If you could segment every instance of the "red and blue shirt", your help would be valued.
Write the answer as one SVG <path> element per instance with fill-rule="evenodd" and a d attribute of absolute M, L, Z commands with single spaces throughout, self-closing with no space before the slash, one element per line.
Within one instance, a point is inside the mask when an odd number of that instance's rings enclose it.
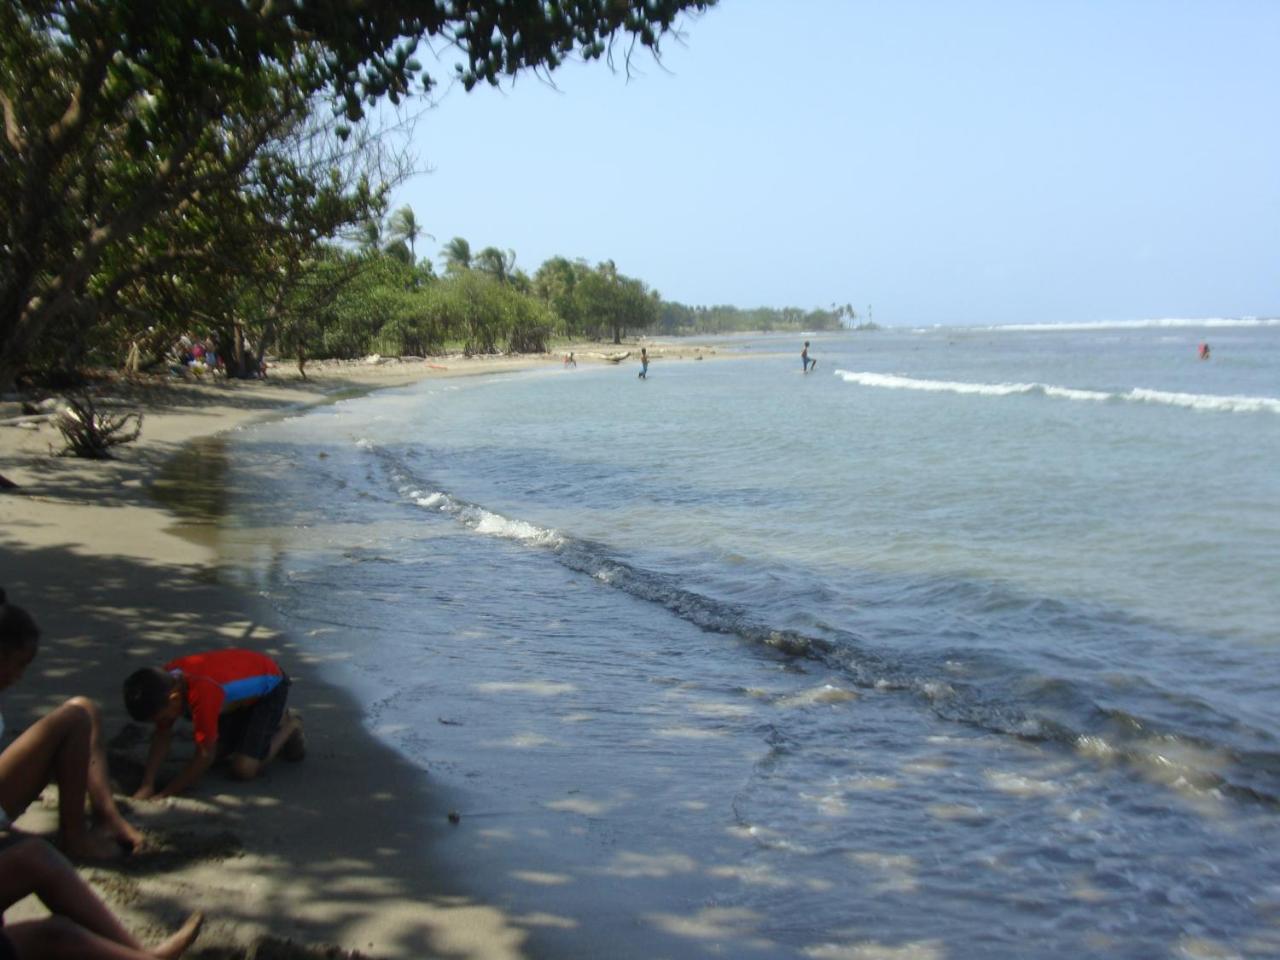
<path fill-rule="evenodd" d="M 195 743 L 210 749 L 218 741 L 218 720 L 222 714 L 250 705 L 275 690 L 284 679 L 284 672 L 269 656 L 250 650 L 232 648 L 184 656 L 165 664 L 164 669 L 185 681 L 186 711 L 193 723 Z"/>

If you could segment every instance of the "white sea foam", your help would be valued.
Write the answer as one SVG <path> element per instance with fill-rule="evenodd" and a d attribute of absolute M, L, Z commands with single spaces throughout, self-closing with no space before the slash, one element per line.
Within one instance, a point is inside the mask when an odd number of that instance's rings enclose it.
<path fill-rule="evenodd" d="M 1050 324 L 1013 324 L 974 328 L 990 332 L 1060 332 L 1173 328 L 1209 329 L 1275 327 L 1280 325 L 1280 318 L 1243 317 L 1239 318 L 1158 318 Z"/>
<path fill-rule="evenodd" d="M 1055 386 L 1045 385 L 1042 389 L 1046 396 L 1072 400 L 1100 402 L 1110 400 L 1113 395 L 1105 392 Z"/>
<path fill-rule="evenodd" d="M 555 546 L 562 542 L 562 538 L 556 531 L 547 529 L 525 521 L 511 519 L 479 508 L 475 514 L 474 528 L 478 533 L 540 545 Z"/>
<path fill-rule="evenodd" d="M 811 706 L 821 704 L 833 704 L 858 699 L 856 692 L 835 686 L 831 684 L 824 684 L 820 686 L 784 697 L 776 701 L 778 706 L 786 708 Z"/>
<path fill-rule="evenodd" d="M 1234 395 L 1211 395 L 1182 393 L 1139 388 L 1135 388 L 1125 395 L 1125 399 L 1141 402 L 1163 404 L 1205 411 L 1226 412 L 1243 412 L 1248 413 L 1261 412 L 1280 413 L 1280 399 L 1268 397 L 1253 397 Z"/>
<path fill-rule="evenodd" d="M 1233 395 L 1198 394 L 1165 391 L 1136 387 L 1122 394 L 1037 383 L 988 383 L 921 379 L 889 374 L 838 369 L 834 373 L 847 382 L 871 387 L 998 397 L 1039 393 L 1052 398 L 1088 402 L 1122 401 L 1159 404 L 1212 412 L 1245 413 L 1280 413 L 1280 398 Z"/>
<path fill-rule="evenodd" d="M 834 372 L 846 381 L 869 386 L 893 389 L 905 389 L 932 392 L 948 392 L 997 396 L 1029 393 L 1038 385 L 1027 383 L 1008 383 L 992 384 L 950 381 L 926 380 L 890 374 L 838 370 Z"/>
<path fill-rule="evenodd" d="M 928 681 L 921 684 L 921 690 L 929 700 L 934 701 L 949 699 L 955 695 L 955 690 L 949 683 L 938 681 Z"/>
<path fill-rule="evenodd" d="M 1005 771 L 993 771 L 987 771 L 987 779 L 992 787 L 1004 793 L 1025 797 L 1050 796 L 1061 792 L 1061 786 L 1050 780 L 1036 778 Z"/>

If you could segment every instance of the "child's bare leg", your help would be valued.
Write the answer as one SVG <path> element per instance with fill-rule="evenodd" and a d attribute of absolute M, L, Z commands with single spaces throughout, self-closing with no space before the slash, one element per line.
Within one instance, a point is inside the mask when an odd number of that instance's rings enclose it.
<path fill-rule="evenodd" d="M 243 754 L 234 754 L 230 757 L 231 773 L 236 779 L 247 780 L 257 776 L 266 765 L 270 763 L 294 734 L 302 730 L 302 720 L 295 710 L 286 710 L 279 726 L 273 734 L 266 755 L 262 760 Z"/>
<path fill-rule="evenodd" d="M 83 929 L 120 944 L 141 950 L 141 944 L 129 933 L 86 881 L 79 875 L 66 858 L 53 847 L 39 838 L 31 837 L 16 842 L 0 850 L 0 902 L 4 907 L 33 892 L 53 914 L 61 916 Z M 7 927 L 11 934 L 17 927 Z"/>
<path fill-rule="evenodd" d="M 68 854 L 101 859 L 119 853 L 117 846 L 89 832 L 84 808 L 89 778 L 93 717 L 83 697 L 64 704 L 29 727 L 0 756 L 0 805 L 11 818 L 19 816 L 49 782 L 56 781 L 59 788 L 59 821 L 62 840 Z"/>
<path fill-rule="evenodd" d="M 197 911 L 189 916 L 180 928 L 168 938 L 155 946 L 149 951 L 152 956 L 167 960 L 175 960 L 180 957 L 196 938 L 204 921 L 204 913 Z"/>
<path fill-rule="evenodd" d="M 264 765 L 274 759 L 289 742 L 295 737 L 301 737 L 303 726 L 301 716 L 296 710 L 287 709 L 285 713 L 280 726 L 272 737 L 267 756 L 264 761 Z"/>
<path fill-rule="evenodd" d="M 143 834 L 124 818 L 116 804 L 110 785 L 108 764 L 102 732 L 101 712 L 92 699 L 77 697 L 67 702 L 79 706 L 88 712 L 91 724 L 90 737 L 90 756 L 87 785 L 90 801 L 98 818 L 114 837 L 137 849 L 143 842 Z"/>
<path fill-rule="evenodd" d="M 19 960 L 153 960 L 158 957 L 162 960 L 177 960 L 197 935 L 202 917 L 194 914 L 177 933 L 153 950 L 122 944 L 94 932 L 63 916 L 54 916 L 44 919 L 13 924 L 5 928 Z"/>

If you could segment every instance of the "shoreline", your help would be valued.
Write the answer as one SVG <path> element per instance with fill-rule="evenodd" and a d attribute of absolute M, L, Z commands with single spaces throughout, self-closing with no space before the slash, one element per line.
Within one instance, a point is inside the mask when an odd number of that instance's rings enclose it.
<path fill-rule="evenodd" d="M 264 602 L 224 582 L 213 545 L 181 532 L 184 522 L 156 498 L 159 471 L 191 443 L 261 419 L 427 378 L 497 373 L 562 364 L 559 350 L 553 355 L 413 361 L 311 363 L 306 382 L 282 366 L 269 381 L 120 384 L 102 391 L 144 410 L 143 434 L 137 442 L 114 448 L 115 461 L 87 461 L 48 455 L 57 433 L 48 423 L 0 431 L 0 473 L 20 485 L 0 496 L 0 580 L 12 600 L 34 614 L 43 634 L 40 653 L 23 681 L 2 696 L 9 738 L 70 695 L 89 695 L 102 707 L 114 775 L 124 782 L 145 751 L 145 730 L 130 724 L 120 701 L 119 682 L 133 668 L 208 646 L 246 645 L 275 655 L 296 680 L 290 700 L 307 721 L 308 759 L 299 765 L 274 763 L 258 781 L 235 783 L 213 770 L 191 796 L 160 802 L 125 801 L 129 818 L 147 833 L 155 849 L 113 864 L 83 867 L 83 874 L 143 939 L 155 939 L 195 908 L 209 916 L 190 957 L 240 958 L 273 949 L 272 956 L 476 957 L 530 957 L 535 924 L 458 892 L 485 883 L 445 876 L 431 849 L 452 826 L 445 815 L 459 801 L 363 726 L 362 707 L 349 692 L 321 678 L 322 660 L 276 627 Z M 17 821 L 17 827 L 48 836 L 57 828 L 52 788 Z M 675 359 L 716 353 L 702 344 L 663 349 L 653 356 Z M 30 897 L 7 912 L 11 919 L 42 914 L 41 906 Z M 602 345 L 572 345 L 581 363 L 606 362 L 583 349 Z M 16 404 L 4 403 L 3 417 L 12 416 Z"/>

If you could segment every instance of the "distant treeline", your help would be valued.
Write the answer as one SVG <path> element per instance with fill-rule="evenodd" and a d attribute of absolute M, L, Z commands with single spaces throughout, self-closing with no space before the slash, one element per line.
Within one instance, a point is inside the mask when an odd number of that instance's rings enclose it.
<path fill-rule="evenodd" d="M 474 252 L 466 239 L 457 236 L 441 247 L 436 263 L 416 251 L 426 232 L 408 206 L 387 218 L 375 212 L 344 229 L 344 239 L 318 243 L 297 258 L 270 260 L 270 270 L 255 271 L 242 259 L 243 271 L 193 270 L 165 282 L 130 280 L 97 304 L 91 322 L 63 327 L 64 337 L 48 337 L 26 355 L 34 379 L 64 379 L 83 367 L 129 365 L 146 371 L 174 364 L 176 345 L 186 337 L 207 344 L 230 376 L 253 376 L 268 353 L 295 359 L 304 373 L 307 360 L 381 355 L 422 356 L 458 351 L 470 354 L 547 352 L 557 340 L 585 339 L 621 342 L 624 337 L 639 335 L 709 335 L 749 331 L 823 331 L 852 326 L 858 317 L 848 304 L 828 309 L 705 307 L 666 302 L 642 280 L 622 274 L 611 260 L 594 264 L 558 256 L 546 260 L 531 276 L 517 266 L 514 252 L 489 246 Z"/>
<path fill-rule="evenodd" d="M 296 359 L 355 358 L 371 354 L 424 356 L 454 351 L 476 354 L 548 351 L 556 340 L 587 339 L 621 342 L 623 337 L 644 334 L 677 336 L 752 331 L 837 330 L 858 318 L 850 305 L 815 310 L 689 306 L 665 301 L 643 281 L 620 273 L 612 260 L 594 264 L 558 256 L 546 260 L 531 276 L 516 266 L 515 252 L 489 246 L 474 252 L 466 238 L 456 237 L 444 244 L 435 261 L 416 252 L 425 233 L 410 207 L 402 207 L 389 218 L 370 217 L 349 232 L 346 242 L 320 245 L 311 257 L 291 265 L 291 280 L 266 312 L 250 290 L 222 317 L 208 313 L 181 330 L 169 324 L 152 324 L 143 340 L 144 366 L 163 363 L 176 335 L 184 333 L 211 341 L 220 356 L 233 359 L 247 338 L 254 365 L 265 350 Z M 108 337 L 91 353 L 119 355 L 128 345 L 108 326 L 96 328 Z"/>
<path fill-rule="evenodd" d="M 726 305 L 692 307 L 673 302 L 663 302 L 656 332 L 670 336 L 717 334 L 752 331 L 770 332 L 775 331 L 824 331 L 837 330 L 855 325 L 866 330 L 870 324 L 857 324 L 857 315 L 850 305 L 834 306 L 829 309 L 772 308 L 760 307 L 747 309 Z"/>
<path fill-rule="evenodd" d="M 441 274 L 437 275 L 431 259 L 415 257 L 414 248 L 421 234 L 411 208 L 398 209 L 384 231 L 378 223 L 364 224 L 359 249 L 329 247 L 323 262 L 315 267 L 312 288 L 334 290 L 327 303 L 299 304 L 282 345 L 287 352 L 324 357 L 353 357 L 370 353 L 424 355 L 458 348 L 468 353 L 546 351 L 555 338 L 576 338 L 620 341 L 625 336 L 645 333 L 672 336 L 754 331 L 837 330 L 854 324 L 858 316 L 849 304 L 828 309 L 700 307 L 665 301 L 643 281 L 620 273 L 612 260 L 596 264 L 557 256 L 546 260 L 531 276 L 515 266 L 515 252 L 489 247 L 473 252 L 466 238 L 454 237 L 440 251 Z"/>
<path fill-rule="evenodd" d="M 411 212 L 404 207 L 393 217 L 390 243 L 381 244 L 379 231 L 366 229 L 367 239 L 355 250 L 335 245 L 325 248 L 323 259 L 314 265 L 279 345 L 286 353 L 317 357 L 353 357 L 368 354 L 425 355 L 458 349 L 468 353 L 545 352 L 555 338 L 609 339 L 619 343 L 626 334 L 655 327 L 662 302 L 642 281 L 620 274 L 611 260 L 595 265 L 555 256 L 541 265 L 532 277 L 515 266 L 515 253 L 487 247 L 473 254 L 465 238 L 453 238 L 441 251 L 442 274 L 437 275 L 430 259 L 417 259 L 403 225 L 414 223 Z M 315 291 L 330 292 L 320 301 Z"/>

